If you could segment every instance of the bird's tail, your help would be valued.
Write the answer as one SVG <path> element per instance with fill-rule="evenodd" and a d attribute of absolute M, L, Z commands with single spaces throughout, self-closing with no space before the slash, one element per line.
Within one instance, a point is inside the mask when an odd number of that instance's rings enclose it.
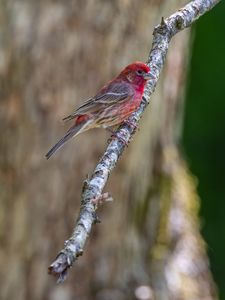
<path fill-rule="evenodd" d="M 64 137 L 63 137 L 50 149 L 46 155 L 45 155 L 48 160 L 56 151 L 57 151 L 71 138 L 77 135 L 82 131 L 84 131 L 85 128 L 87 124 L 87 122 L 81 122 L 81 123 L 73 125 L 67 132 Z"/>

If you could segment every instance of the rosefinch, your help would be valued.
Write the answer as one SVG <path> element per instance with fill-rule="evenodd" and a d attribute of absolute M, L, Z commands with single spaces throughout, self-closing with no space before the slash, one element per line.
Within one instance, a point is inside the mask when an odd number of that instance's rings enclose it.
<path fill-rule="evenodd" d="M 46 155 L 47 160 L 66 142 L 71 138 L 89 129 L 101 127 L 105 128 L 121 124 L 125 120 L 136 110 L 141 102 L 147 80 L 154 78 L 150 73 L 150 68 L 145 64 L 141 62 L 134 62 L 122 70 L 120 74 L 98 91 L 98 93 L 93 97 L 84 102 L 80 107 L 71 114 L 62 120 L 66 121 L 75 119 L 75 123 L 67 132 L 64 137 L 57 142 Z"/>

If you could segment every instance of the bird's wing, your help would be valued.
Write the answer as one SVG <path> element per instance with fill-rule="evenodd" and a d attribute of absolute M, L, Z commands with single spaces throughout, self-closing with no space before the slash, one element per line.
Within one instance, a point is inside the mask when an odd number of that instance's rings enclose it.
<path fill-rule="evenodd" d="M 111 82 L 111 83 L 104 87 L 99 91 L 95 97 L 91 98 L 86 101 L 76 110 L 70 115 L 64 118 L 63 120 L 70 120 L 79 115 L 87 114 L 89 113 L 91 114 L 101 110 L 102 109 L 109 106 L 127 101 L 132 98 L 134 94 L 134 90 L 131 88 L 129 84 L 122 82 L 124 83 L 118 82 Z"/>

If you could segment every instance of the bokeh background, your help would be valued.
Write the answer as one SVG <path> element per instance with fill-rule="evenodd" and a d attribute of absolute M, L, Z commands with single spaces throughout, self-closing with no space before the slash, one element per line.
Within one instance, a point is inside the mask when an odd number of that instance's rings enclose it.
<path fill-rule="evenodd" d="M 225 61 L 224 57 L 225 49 L 225 40 L 220 37 L 225 37 L 225 3 L 223 2 L 210 13 L 198 21 L 192 28 L 192 34 L 194 39 L 190 64 L 189 80 L 186 98 L 185 119 L 184 125 L 183 144 L 188 161 L 192 171 L 198 179 L 198 189 L 201 200 L 201 207 L 202 233 L 208 245 L 208 252 L 214 277 L 220 289 L 220 299 L 225 299 L 225 262 L 224 258 L 225 246 L 225 236 L 223 235 L 224 221 L 225 179 L 225 100 L 224 79 Z"/>
<path fill-rule="evenodd" d="M 81 300 L 171 299 L 175 300 L 198 299 L 225 299 L 225 237 L 223 233 L 225 222 L 224 214 L 225 176 L 225 92 L 224 83 L 225 57 L 225 5 L 223 1 L 190 29 L 175 36 L 171 43 L 166 62 L 150 104 L 141 121 L 140 128 L 112 174 L 106 188 L 113 196 L 114 202 L 100 207 L 99 214 L 103 224 L 94 226 L 83 256 L 76 262 L 64 284 L 56 286 L 56 280 L 47 274 L 47 268 L 70 235 L 79 210 L 82 181 L 90 174 L 107 145 L 108 134 L 103 130 L 94 130 L 79 136 L 48 162 L 43 156 L 67 128 L 60 120 L 113 76 L 123 67 L 134 60 L 146 61 L 151 45 L 153 28 L 163 16 L 169 15 L 188 2 L 177 0 L 145 0 L 83 1 L 75 0 L 61 1 L 7 0 L 0 3 L 0 188 L 0 300 L 22 299 Z"/>

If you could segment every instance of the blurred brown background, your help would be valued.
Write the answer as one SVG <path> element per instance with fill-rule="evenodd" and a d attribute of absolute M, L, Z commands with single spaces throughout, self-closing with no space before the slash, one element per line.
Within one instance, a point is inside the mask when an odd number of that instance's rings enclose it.
<path fill-rule="evenodd" d="M 165 67 L 150 105 L 143 117 L 140 128 L 112 174 L 106 188 L 112 195 L 115 201 L 102 207 L 99 213 L 102 223 L 94 228 L 83 255 L 70 271 L 67 281 L 61 285 L 56 285 L 55 280 L 47 274 L 47 268 L 71 233 L 79 208 L 82 182 L 93 169 L 107 145 L 108 134 L 103 130 L 94 130 L 79 136 L 68 144 L 54 157 L 47 162 L 44 156 L 47 151 L 66 130 L 60 120 L 86 99 L 95 93 L 99 87 L 114 76 L 127 64 L 136 60 L 146 61 L 151 45 L 153 27 L 158 23 L 162 16 L 168 16 L 188 1 L 168 0 L 149 0 L 81 1 L 60 1 L 8 0 L 0 2 L 0 91 L 1 95 L 0 118 L 0 185 L 0 296 L 1 300 L 44 299 L 56 300 L 85 299 L 109 300 L 118 299 L 216 299 L 216 291 L 208 269 L 208 262 L 203 241 L 199 233 L 198 210 L 198 197 L 196 193 L 196 184 L 180 155 L 177 146 L 182 128 L 184 91 L 191 44 L 189 29 L 177 35 L 171 43 Z M 137 289 L 144 285 L 146 289 Z"/>

